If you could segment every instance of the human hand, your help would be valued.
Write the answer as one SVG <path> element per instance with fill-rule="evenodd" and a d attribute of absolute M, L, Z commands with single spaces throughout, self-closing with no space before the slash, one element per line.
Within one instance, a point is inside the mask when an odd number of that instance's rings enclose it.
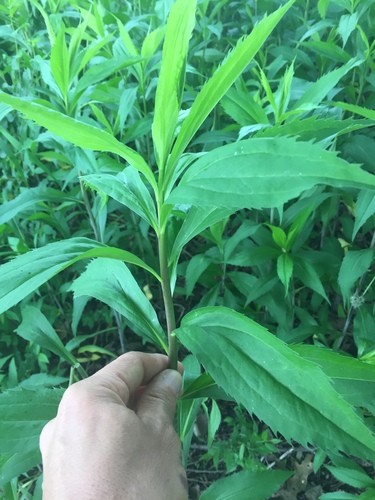
<path fill-rule="evenodd" d="M 92 376 L 69 387 L 62 398 L 56 418 L 50 421 L 43 429 L 40 440 L 44 471 L 43 500 L 188 500 L 186 476 L 180 460 L 180 443 L 173 426 L 176 400 L 180 393 L 181 375 L 173 370 L 166 370 L 169 360 L 165 355 L 131 352 L 121 356 Z"/>

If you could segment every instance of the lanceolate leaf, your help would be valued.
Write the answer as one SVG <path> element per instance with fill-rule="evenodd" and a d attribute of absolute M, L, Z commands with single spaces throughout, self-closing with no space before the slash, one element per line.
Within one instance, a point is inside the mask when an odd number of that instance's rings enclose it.
<path fill-rule="evenodd" d="M 373 248 L 347 252 L 342 262 L 339 273 L 338 281 L 344 300 L 347 301 L 353 289 L 355 283 L 367 270 L 371 265 L 374 259 L 375 251 Z"/>
<path fill-rule="evenodd" d="M 180 340 L 198 359 L 219 385 L 226 392 L 265 422 L 276 432 L 280 432 L 288 439 L 295 439 L 305 446 L 310 443 L 327 450 L 340 450 L 371 460 L 375 459 L 375 437 L 349 405 L 334 389 L 330 380 L 318 366 L 302 358 L 285 344 L 255 322 L 238 313 L 224 307 L 210 307 L 196 310 L 190 313 L 183 319 L 181 328 L 176 330 L 176 334 Z"/>
<path fill-rule="evenodd" d="M 23 113 L 25 117 L 34 121 L 39 125 L 44 127 L 53 133 L 77 146 L 91 150 L 108 152 L 119 155 L 135 168 L 143 173 L 155 190 L 157 190 L 155 178 L 150 168 L 142 157 L 135 151 L 119 142 L 115 137 L 99 128 L 86 124 L 47 107 L 22 98 L 15 97 L 0 91 L 0 102 L 10 105 L 14 109 Z"/>
<path fill-rule="evenodd" d="M 45 349 L 47 349 L 66 361 L 73 366 L 77 363 L 76 358 L 67 350 L 59 337 L 47 319 L 39 309 L 33 306 L 26 306 L 22 311 L 22 322 L 16 330 L 17 334 L 26 340 L 33 342 Z"/>
<path fill-rule="evenodd" d="M 150 303 L 125 264 L 111 259 L 100 258 L 93 261 L 88 265 L 85 272 L 73 282 L 71 289 L 74 293 L 75 297 L 87 296 L 95 298 L 107 304 L 125 317 L 132 325 L 135 332 L 143 337 L 147 340 L 153 342 L 166 352 L 168 351 L 165 335 L 160 325 L 155 311 Z"/>
<path fill-rule="evenodd" d="M 263 18 L 253 29 L 250 35 L 240 40 L 233 50 L 214 74 L 207 82 L 202 89 L 195 100 L 189 114 L 183 123 L 170 157 L 167 168 L 172 176 L 175 164 L 201 125 L 212 110 L 248 65 L 276 26 L 293 4 L 295 0 L 291 0 L 270 15 Z"/>
<path fill-rule="evenodd" d="M 67 193 L 63 193 L 57 190 L 43 186 L 38 186 L 38 187 L 25 190 L 11 201 L 3 203 L 0 207 L 0 224 L 3 224 L 9 221 L 19 213 L 32 208 L 36 206 L 37 203 L 46 201 L 50 201 L 56 203 L 60 203 L 68 201 L 79 203 L 78 199 L 72 196 Z"/>
<path fill-rule="evenodd" d="M 116 248 L 108 247 L 96 241 L 85 238 L 72 238 L 63 241 L 52 243 L 24 254 L 1 266 L 0 267 L 0 314 L 19 302 L 55 275 L 79 260 L 98 257 L 107 257 L 125 261 L 144 268 L 153 274 L 160 281 L 157 273 L 148 266 L 139 258 L 133 254 Z"/>
<path fill-rule="evenodd" d="M 363 62 L 359 59 L 353 58 L 341 67 L 330 72 L 324 75 L 317 81 L 312 84 L 304 94 L 296 103 L 293 108 L 293 110 L 303 110 L 308 111 L 315 108 L 337 84 L 344 75 L 349 71 Z"/>
<path fill-rule="evenodd" d="M 333 380 L 335 389 L 351 404 L 355 406 L 368 408 L 370 411 L 375 412 L 375 371 L 373 365 L 364 362 L 346 355 L 343 355 L 328 349 L 311 345 L 296 345 L 291 348 L 302 356 L 302 357 L 319 365 L 326 375 Z"/>
<path fill-rule="evenodd" d="M 289 471 L 271 470 L 261 470 L 259 471 L 242 471 L 225 477 L 216 481 L 200 496 L 200 500 L 263 500 L 271 497 L 291 475 Z"/>
<path fill-rule="evenodd" d="M 184 83 L 185 75 L 185 66 L 189 42 L 195 23 L 196 0 L 178 0 L 173 4 L 168 18 L 158 85 L 156 90 L 154 119 L 152 127 L 152 132 L 156 156 L 159 168 L 163 170 L 172 143 L 178 116 Z"/>
<path fill-rule="evenodd" d="M 56 416 L 58 406 L 64 391 L 59 389 L 49 389 L 39 388 L 38 391 L 24 390 L 18 389 L 10 390 L 0 395 L 0 453 L 11 453 L 32 451 L 38 449 L 40 432 L 45 424 L 50 420 Z"/>
<path fill-rule="evenodd" d="M 86 185 L 95 190 L 102 196 L 109 196 L 130 209 L 136 213 L 145 220 L 157 231 L 157 218 L 154 203 L 148 190 L 142 181 L 137 171 L 131 167 L 129 167 L 116 176 L 109 174 L 96 174 L 83 176 L 82 179 Z"/>
<path fill-rule="evenodd" d="M 375 214 L 375 192 L 371 191 L 363 190 L 359 193 L 355 208 L 355 223 L 353 229 L 353 233 L 352 238 L 354 239 L 360 228 L 366 223 L 369 218 Z"/>
<path fill-rule="evenodd" d="M 231 208 L 264 208 L 278 206 L 297 196 L 303 191 L 320 183 L 340 187 L 364 188 L 375 190 L 375 176 L 364 171 L 356 165 L 347 163 L 331 152 L 325 151 L 317 144 L 298 142 L 293 138 L 279 137 L 278 138 L 250 139 L 218 148 L 201 157 L 186 171 L 179 184 L 166 201 L 168 203 L 190 203 L 196 206 L 211 206 Z"/>

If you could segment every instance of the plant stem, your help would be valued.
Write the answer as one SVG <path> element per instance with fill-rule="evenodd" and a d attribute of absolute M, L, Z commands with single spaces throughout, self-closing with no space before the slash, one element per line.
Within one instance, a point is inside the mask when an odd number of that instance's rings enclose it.
<path fill-rule="evenodd" d="M 165 232 L 161 232 L 159 235 L 159 258 L 162 290 L 167 326 L 169 349 L 169 361 L 171 369 L 177 369 L 178 346 L 176 337 L 172 335 L 173 332 L 176 326 L 174 308 L 170 284 L 170 279 L 168 265 L 168 257 L 166 245 L 166 239 Z"/>

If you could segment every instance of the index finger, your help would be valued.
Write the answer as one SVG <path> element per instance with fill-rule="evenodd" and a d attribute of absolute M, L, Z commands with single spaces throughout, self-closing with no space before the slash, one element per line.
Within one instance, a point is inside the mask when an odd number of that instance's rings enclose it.
<path fill-rule="evenodd" d="M 88 390 L 95 392 L 99 396 L 106 396 L 100 391 L 104 390 L 120 398 L 122 402 L 126 405 L 131 397 L 139 387 L 146 384 L 160 372 L 168 367 L 168 357 L 161 354 L 149 354 L 138 352 L 130 352 L 120 356 L 83 382 Z"/>

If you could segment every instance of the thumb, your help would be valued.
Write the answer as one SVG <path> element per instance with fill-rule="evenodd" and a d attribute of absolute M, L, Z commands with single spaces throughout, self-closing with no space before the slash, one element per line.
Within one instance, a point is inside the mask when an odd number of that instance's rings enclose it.
<path fill-rule="evenodd" d="M 155 420 L 159 423 L 172 424 L 176 408 L 176 403 L 181 391 L 182 378 L 180 373 L 175 370 L 167 369 L 158 374 L 146 387 L 143 392 L 138 401 L 137 408 L 137 413 L 140 418 L 151 418 Z"/>

